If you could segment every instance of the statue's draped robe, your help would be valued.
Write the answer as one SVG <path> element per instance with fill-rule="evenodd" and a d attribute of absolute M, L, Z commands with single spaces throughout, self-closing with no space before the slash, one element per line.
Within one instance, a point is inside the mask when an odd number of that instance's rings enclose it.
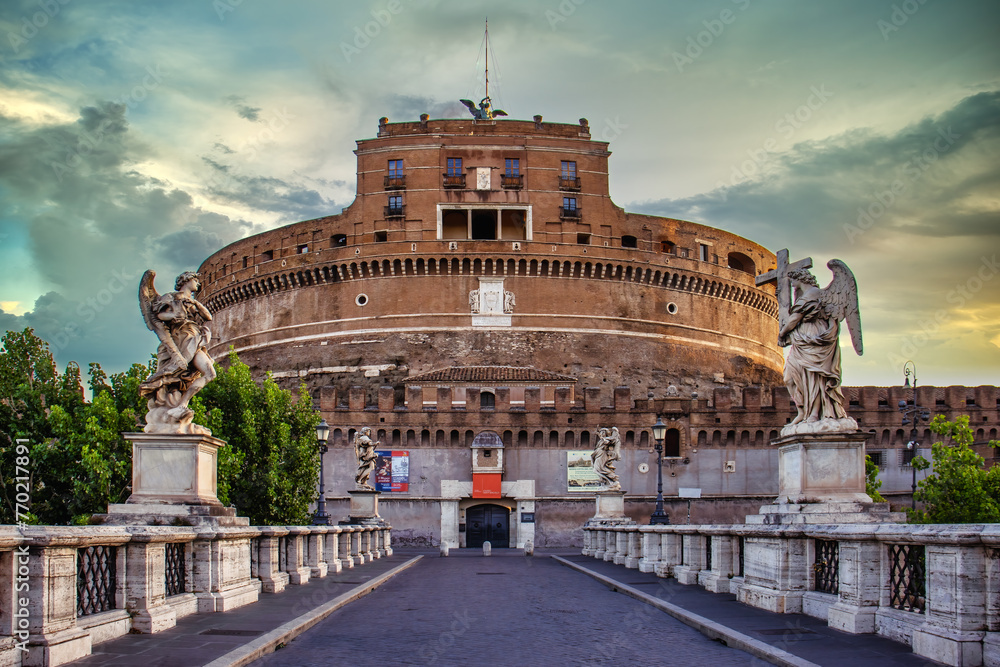
<path fill-rule="evenodd" d="M 151 306 L 155 317 L 165 311 L 172 311 L 174 318 L 164 322 L 184 362 L 183 366 L 179 365 L 165 344 L 161 342 L 157 351 L 157 371 L 140 386 L 140 394 L 146 396 L 154 394 L 162 388 L 172 391 L 184 392 L 202 374 L 190 364 L 199 351 L 206 351 L 209 338 L 208 329 L 197 324 L 200 313 L 195 305 L 173 293 L 168 293 L 159 297 Z"/>
<path fill-rule="evenodd" d="M 799 324 L 788 336 L 790 350 L 785 363 L 784 381 L 798 409 L 798 414 L 792 423 L 825 419 L 840 419 L 847 416 L 843 406 L 843 395 L 840 388 L 841 378 L 841 358 L 839 342 L 840 325 L 837 319 L 828 315 L 824 309 L 821 290 L 813 289 L 802 295 L 790 309 L 790 314 L 801 313 L 802 319 Z"/>

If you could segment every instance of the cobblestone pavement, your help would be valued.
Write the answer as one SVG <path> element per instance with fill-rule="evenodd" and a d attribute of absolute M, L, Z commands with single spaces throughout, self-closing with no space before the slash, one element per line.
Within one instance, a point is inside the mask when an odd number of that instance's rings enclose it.
<path fill-rule="evenodd" d="M 453 551 L 451 558 L 428 557 L 365 597 L 341 609 L 276 652 L 254 662 L 253 666 L 404 665 L 673 665 L 718 667 L 767 663 L 708 638 L 659 610 L 614 592 L 593 579 L 545 557 L 524 557 L 520 551 L 495 551 L 492 557 Z"/>

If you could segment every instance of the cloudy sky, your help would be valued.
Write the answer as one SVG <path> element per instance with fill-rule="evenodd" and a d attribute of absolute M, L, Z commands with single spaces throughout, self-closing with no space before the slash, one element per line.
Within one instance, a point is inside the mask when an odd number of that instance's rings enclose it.
<path fill-rule="evenodd" d="M 814 261 L 821 284 L 831 279 L 824 263 L 838 257 L 854 270 L 860 286 L 866 355 L 845 351 L 845 384 L 900 385 L 904 360 L 916 361 L 920 384 L 996 384 L 1000 378 L 1000 7 L 996 0 L 933 0 L 622 2 L 587 0 L 487 3 L 453 0 L 377 0 L 373 2 L 265 2 L 261 0 L 146 2 L 4 0 L 0 13 L 0 329 L 33 328 L 52 343 L 58 361 L 99 362 L 111 371 L 148 358 L 157 343 L 140 320 L 134 292 L 143 269 L 156 269 L 160 291 L 223 244 L 265 229 L 338 211 L 352 201 L 355 184 L 354 140 L 375 136 L 378 118 L 462 117 L 458 99 L 481 97 L 482 23 L 488 13 L 496 66 L 491 68 L 491 97 L 514 118 L 572 122 L 588 117 L 595 137 L 611 141 L 611 195 L 625 209 L 703 222 Z"/>

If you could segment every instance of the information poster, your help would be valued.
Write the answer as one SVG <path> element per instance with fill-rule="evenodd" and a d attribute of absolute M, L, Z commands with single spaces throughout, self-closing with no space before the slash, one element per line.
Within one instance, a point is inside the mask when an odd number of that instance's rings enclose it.
<path fill-rule="evenodd" d="M 376 490 L 382 492 L 408 492 L 409 462 L 409 454 L 407 450 L 376 451 L 375 484 Z"/>
<path fill-rule="evenodd" d="M 591 458 L 592 450 L 572 450 L 567 452 L 567 483 L 569 492 L 593 492 L 601 488 L 600 478 L 593 469 L 593 463 Z"/>

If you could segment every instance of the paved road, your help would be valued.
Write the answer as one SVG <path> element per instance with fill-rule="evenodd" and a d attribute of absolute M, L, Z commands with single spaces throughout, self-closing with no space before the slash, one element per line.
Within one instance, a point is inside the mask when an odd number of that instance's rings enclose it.
<path fill-rule="evenodd" d="M 283 648 L 255 662 L 253 666 L 416 665 L 667 665 L 700 666 L 759 665 L 767 663 L 706 637 L 664 613 L 612 590 L 585 575 L 544 557 L 526 558 L 517 552 L 495 552 L 490 558 L 453 552 L 450 558 L 426 558 L 367 596 L 339 610 Z"/>

